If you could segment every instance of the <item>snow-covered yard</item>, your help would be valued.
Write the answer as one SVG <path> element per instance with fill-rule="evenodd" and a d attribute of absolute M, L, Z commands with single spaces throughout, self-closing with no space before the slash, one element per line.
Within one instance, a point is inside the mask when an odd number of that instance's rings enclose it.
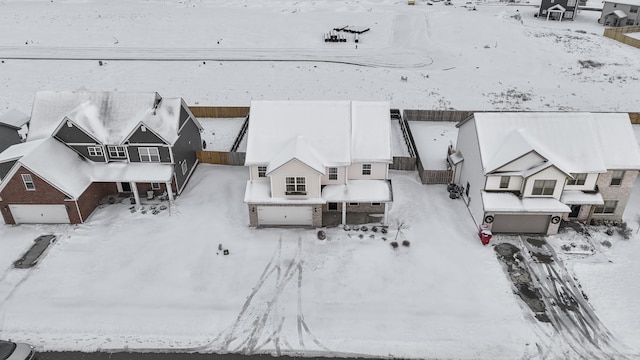
<path fill-rule="evenodd" d="M 446 170 L 448 165 L 446 160 L 448 145 L 456 145 L 458 130 L 455 122 L 435 121 L 409 121 L 409 127 L 413 136 L 422 165 L 425 170 Z"/>
<path fill-rule="evenodd" d="M 206 150 L 213 151 L 221 151 L 225 152 L 230 150 L 234 142 L 239 134 L 245 119 L 243 118 L 197 118 L 203 128 L 201 135 L 203 141 L 206 142 Z"/>

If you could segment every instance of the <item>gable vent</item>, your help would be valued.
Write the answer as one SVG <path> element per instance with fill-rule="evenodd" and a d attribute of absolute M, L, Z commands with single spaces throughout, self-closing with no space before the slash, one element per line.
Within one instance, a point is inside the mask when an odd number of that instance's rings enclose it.
<path fill-rule="evenodd" d="M 73 127 L 73 123 L 71 121 L 67 121 L 66 123 L 67 127 Z"/>
<path fill-rule="evenodd" d="M 147 129 L 145 129 L 147 128 L 143 125 L 142 124 L 140 128 L 142 132 L 146 132 Z"/>

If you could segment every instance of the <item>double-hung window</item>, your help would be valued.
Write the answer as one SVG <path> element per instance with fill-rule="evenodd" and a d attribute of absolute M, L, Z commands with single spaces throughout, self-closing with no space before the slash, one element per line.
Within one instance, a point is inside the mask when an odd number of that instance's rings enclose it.
<path fill-rule="evenodd" d="M 88 147 L 88 155 L 94 157 L 101 157 L 103 156 L 103 152 L 102 147 L 96 146 L 90 146 L 92 147 Z"/>
<path fill-rule="evenodd" d="M 30 191 L 34 191 L 36 190 L 35 185 L 32 178 L 31 174 L 22 174 L 21 176 L 26 190 Z"/>
<path fill-rule="evenodd" d="M 263 178 L 266 177 L 267 166 L 258 166 L 258 176 L 259 178 Z"/>
<path fill-rule="evenodd" d="M 586 173 L 572 173 L 573 179 L 568 179 L 567 181 L 567 185 L 584 185 L 586 181 L 587 175 Z"/>
<path fill-rule="evenodd" d="M 500 181 L 499 189 L 506 189 L 509 187 L 510 177 L 508 176 L 501 176 Z"/>
<path fill-rule="evenodd" d="M 330 167 L 328 168 L 329 180 L 338 180 L 338 168 L 336 167 Z"/>
<path fill-rule="evenodd" d="M 535 180 L 532 191 L 532 195 L 553 195 L 556 183 L 556 180 Z"/>
<path fill-rule="evenodd" d="M 617 206 L 618 201 L 614 200 L 606 200 L 603 205 L 596 206 L 594 210 L 594 214 L 612 214 L 614 213 Z"/>
<path fill-rule="evenodd" d="M 306 195 L 306 177 L 285 177 L 286 187 L 286 195 Z"/>
<path fill-rule="evenodd" d="M 126 150 L 124 146 L 108 146 L 108 149 L 109 157 L 115 159 L 126 159 Z"/>
<path fill-rule="evenodd" d="M 621 185 L 623 177 L 625 172 L 622 170 L 615 170 L 613 172 L 611 180 L 610 185 L 614 186 L 618 186 Z"/>
<path fill-rule="evenodd" d="M 362 175 L 371 175 L 371 164 L 362 164 Z"/>
<path fill-rule="evenodd" d="M 139 147 L 138 150 L 141 162 L 160 162 L 160 158 L 158 148 L 154 147 Z"/>

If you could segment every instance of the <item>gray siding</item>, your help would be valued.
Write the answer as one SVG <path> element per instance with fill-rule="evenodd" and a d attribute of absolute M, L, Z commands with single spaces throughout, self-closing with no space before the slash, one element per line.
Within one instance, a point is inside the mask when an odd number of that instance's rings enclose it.
<path fill-rule="evenodd" d="M 13 160 L 15 161 L 10 161 L 2 163 L 0 163 L 0 180 L 4 179 L 5 177 L 11 169 L 16 162 L 18 160 Z"/>
<path fill-rule="evenodd" d="M 85 131 L 79 128 L 74 125 L 70 127 L 65 124 L 53 135 L 64 143 L 71 143 L 94 144 L 100 143 L 85 132 Z"/>
<path fill-rule="evenodd" d="M 202 150 L 202 141 L 199 129 L 193 121 L 188 121 L 182 130 L 179 138 L 174 145 L 173 150 L 174 159 L 175 163 L 174 167 L 178 191 L 180 191 L 186 182 L 188 177 L 196 163 L 196 151 Z M 187 170 L 183 175 L 181 164 L 185 159 L 188 166 Z"/>
<path fill-rule="evenodd" d="M 143 147 L 154 147 L 158 148 L 160 159 L 162 163 L 171 163 L 171 157 L 169 148 L 165 146 L 145 146 L 129 145 L 127 148 L 129 155 L 130 162 L 140 162 L 140 158 L 138 148 Z"/>
<path fill-rule="evenodd" d="M 142 131 L 140 126 L 139 126 L 128 139 L 130 144 L 167 144 L 163 140 L 147 128 L 146 131 Z"/>
<path fill-rule="evenodd" d="M 20 136 L 17 130 L 6 126 L 0 125 L 0 152 L 4 151 L 4 150 L 13 145 L 21 142 Z"/>
<path fill-rule="evenodd" d="M 105 150 L 105 148 L 103 148 L 103 156 L 90 156 L 88 152 L 88 150 L 89 146 L 85 145 L 70 145 L 69 147 L 86 158 L 95 162 L 106 162 L 104 154 Z M 102 146 L 100 145 L 90 145 L 93 146 Z"/>
<path fill-rule="evenodd" d="M 179 127 L 179 128 L 183 126 L 184 123 L 188 120 L 191 115 L 189 111 L 187 109 L 184 104 L 182 104 L 180 112 Z"/>

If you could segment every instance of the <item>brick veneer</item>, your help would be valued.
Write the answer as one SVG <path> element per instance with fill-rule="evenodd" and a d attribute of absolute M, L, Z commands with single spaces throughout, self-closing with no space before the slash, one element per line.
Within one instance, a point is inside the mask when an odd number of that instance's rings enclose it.
<path fill-rule="evenodd" d="M 593 214 L 591 219 L 621 220 L 634 184 L 638 174 L 638 170 L 626 170 L 620 186 L 610 186 L 613 171 L 610 170 L 606 173 L 600 174 L 598 178 L 597 183 L 599 189 L 603 200 L 617 200 L 618 202 L 617 206 L 613 214 Z"/>

